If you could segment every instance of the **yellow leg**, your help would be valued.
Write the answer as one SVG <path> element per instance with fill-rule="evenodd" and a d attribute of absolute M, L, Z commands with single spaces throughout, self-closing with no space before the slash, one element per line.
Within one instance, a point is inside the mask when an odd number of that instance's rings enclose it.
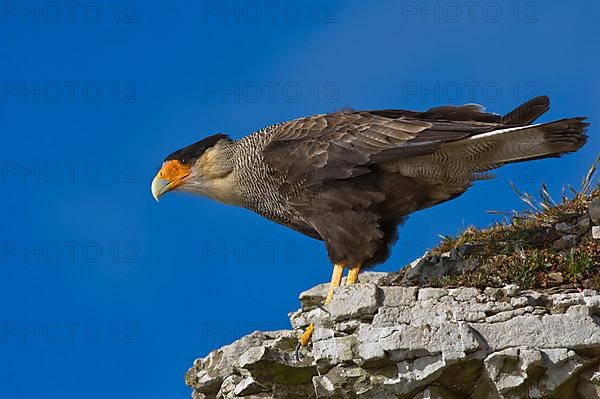
<path fill-rule="evenodd" d="M 351 285 L 357 282 L 358 281 L 358 277 L 361 267 L 359 266 L 355 266 L 349 270 L 349 273 L 346 281 L 346 285 Z"/>
<path fill-rule="evenodd" d="M 327 295 L 324 303 L 327 304 L 330 302 L 333 297 L 334 289 L 340 286 L 343 274 L 344 269 L 342 265 L 336 264 L 335 263 Z M 314 325 L 315 324 L 311 323 L 302 335 L 299 340 L 301 346 L 306 346 L 310 340 L 311 337 L 314 330 Z"/>
<path fill-rule="evenodd" d="M 329 303 L 333 297 L 334 289 L 341 285 L 344 267 L 335 263 L 327 295 L 324 303 L 325 305 Z"/>

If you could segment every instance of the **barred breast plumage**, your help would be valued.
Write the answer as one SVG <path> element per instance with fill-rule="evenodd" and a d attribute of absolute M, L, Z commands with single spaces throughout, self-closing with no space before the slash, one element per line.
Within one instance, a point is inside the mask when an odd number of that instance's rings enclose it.
<path fill-rule="evenodd" d="M 265 148 L 271 141 L 272 135 L 279 125 L 271 125 L 236 141 L 231 153 L 233 165 L 233 171 L 239 183 L 239 187 L 242 194 L 242 203 L 244 207 L 270 220 L 317 239 L 321 238 L 307 222 L 298 211 L 289 205 L 299 193 L 301 182 L 297 183 L 295 188 L 284 192 L 281 188 L 286 184 L 286 175 L 278 173 L 266 163 L 263 156 Z"/>

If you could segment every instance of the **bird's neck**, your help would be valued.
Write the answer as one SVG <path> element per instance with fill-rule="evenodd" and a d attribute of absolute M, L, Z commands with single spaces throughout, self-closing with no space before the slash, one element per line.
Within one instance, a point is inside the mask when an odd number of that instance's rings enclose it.
<path fill-rule="evenodd" d="M 237 142 L 228 140 L 224 140 L 207 150 L 197 162 L 196 167 L 197 173 L 203 177 L 187 184 L 184 190 L 206 196 L 222 203 L 241 206 L 242 202 L 237 176 L 235 172 L 236 164 Z"/>

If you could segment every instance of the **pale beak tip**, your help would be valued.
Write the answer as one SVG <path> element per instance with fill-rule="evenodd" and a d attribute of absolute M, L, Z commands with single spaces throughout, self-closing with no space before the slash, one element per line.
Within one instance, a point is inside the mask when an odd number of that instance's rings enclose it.
<path fill-rule="evenodd" d="M 154 199 L 158 202 L 161 195 L 162 195 L 167 191 L 169 191 L 169 181 L 166 179 L 156 176 L 152 182 L 151 189 L 152 195 Z"/>

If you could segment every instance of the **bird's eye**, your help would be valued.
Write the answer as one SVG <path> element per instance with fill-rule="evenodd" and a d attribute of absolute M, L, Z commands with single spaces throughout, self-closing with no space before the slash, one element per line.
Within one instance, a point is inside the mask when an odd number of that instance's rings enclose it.
<path fill-rule="evenodd" d="M 182 165 L 187 165 L 189 161 L 186 159 L 181 159 L 180 162 Z"/>

